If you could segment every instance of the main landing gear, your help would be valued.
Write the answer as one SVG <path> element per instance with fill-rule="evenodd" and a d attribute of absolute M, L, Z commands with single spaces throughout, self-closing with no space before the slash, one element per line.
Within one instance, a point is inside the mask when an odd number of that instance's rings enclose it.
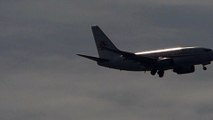
<path fill-rule="evenodd" d="M 161 79 L 164 75 L 164 71 L 163 70 L 159 70 L 158 73 L 158 74 Z"/>
<path fill-rule="evenodd" d="M 162 70 L 157 70 L 153 69 L 152 71 L 151 69 L 151 75 L 154 75 L 152 76 L 156 75 L 156 72 L 161 79 L 164 75 L 164 71 Z"/>
<path fill-rule="evenodd" d="M 155 69 L 151 70 L 151 75 L 154 75 L 152 76 L 156 75 L 157 71 L 158 70 Z"/>

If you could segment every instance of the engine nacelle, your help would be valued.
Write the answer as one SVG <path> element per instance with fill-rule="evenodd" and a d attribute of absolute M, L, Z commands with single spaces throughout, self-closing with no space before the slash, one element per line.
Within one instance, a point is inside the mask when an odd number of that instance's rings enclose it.
<path fill-rule="evenodd" d="M 192 73 L 196 70 L 195 69 L 194 65 L 190 65 L 192 66 L 178 66 L 173 69 L 173 73 L 174 72 L 178 74 L 181 74 Z"/>

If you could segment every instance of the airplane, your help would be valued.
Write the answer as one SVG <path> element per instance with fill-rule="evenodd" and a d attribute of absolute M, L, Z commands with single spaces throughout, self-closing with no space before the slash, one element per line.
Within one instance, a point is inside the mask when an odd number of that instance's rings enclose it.
<path fill-rule="evenodd" d="M 120 70 L 133 71 L 150 71 L 151 75 L 156 75 L 157 73 L 159 77 L 163 77 L 166 70 L 174 70 L 172 71 L 178 74 L 182 74 L 193 73 L 195 70 L 195 65 L 201 65 L 203 66 L 203 70 L 207 70 L 207 69 L 206 65 L 210 64 L 213 59 L 213 53 L 212 49 L 200 47 L 179 47 L 163 49 L 139 52 L 134 53 L 120 50 L 116 47 L 100 28 L 100 27 L 96 25 L 91 27 L 93 35 L 96 45 L 99 56 L 100 57 L 95 57 L 81 54 L 77 54 L 77 55 L 97 62 L 97 64 L 101 66 Z"/>

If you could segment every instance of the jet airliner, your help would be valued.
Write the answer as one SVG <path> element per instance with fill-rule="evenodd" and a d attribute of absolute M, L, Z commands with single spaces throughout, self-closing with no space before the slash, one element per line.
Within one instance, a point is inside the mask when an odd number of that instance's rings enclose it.
<path fill-rule="evenodd" d="M 97 62 L 98 65 L 105 67 L 122 70 L 131 71 L 150 71 L 151 75 L 156 75 L 157 73 L 159 77 L 163 77 L 166 70 L 171 70 L 176 73 L 178 74 L 182 74 L 193 73 L 195 70 L 195 65 L 201 65 L 203 66 L 203 70 L 207 70 L 206 65 L 210 64 L 213 59 L 213 53 L 212 49 L 200 47 L 179 47 L 163 49 L 147 51 L 140 52 L 134 53 L 121 50 L 118 49 L 105 34 L 98 26 L 92 26 L 92 31 L 96 45 L 99 56 L 100 57 L 95 57 L 86 55 L 78 54 L 76 54 L 80 56 Z"/>

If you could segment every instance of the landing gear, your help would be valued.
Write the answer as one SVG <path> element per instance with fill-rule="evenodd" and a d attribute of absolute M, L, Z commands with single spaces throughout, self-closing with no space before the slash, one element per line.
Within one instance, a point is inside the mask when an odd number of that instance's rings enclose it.
<path fill-rule="evenodd" d="M 156 75 L 157 71 L 158 70 L 155 69 L 151 70 L 151 75 L 154 75 L 152 76 Z"/>
<path fill-rule="evenodd" d="M 151 75 L 154 75 L 152 76 L 156 75 L 156 72 L 161 79 L 164 75 L 164 70 L 162 70 L 152 69 L 151 71 Z"/>
<path fill-rule="evenodd" d="M 158 73 L 158 74 L 161 79 L 164 75 L 164 71 L 163 70 L 159 70 Z"/>
<path fill-rule="evenodd" d="M 207 70 L 207 66 L 206 68 L 203 64 L 203 70 Z"/>

